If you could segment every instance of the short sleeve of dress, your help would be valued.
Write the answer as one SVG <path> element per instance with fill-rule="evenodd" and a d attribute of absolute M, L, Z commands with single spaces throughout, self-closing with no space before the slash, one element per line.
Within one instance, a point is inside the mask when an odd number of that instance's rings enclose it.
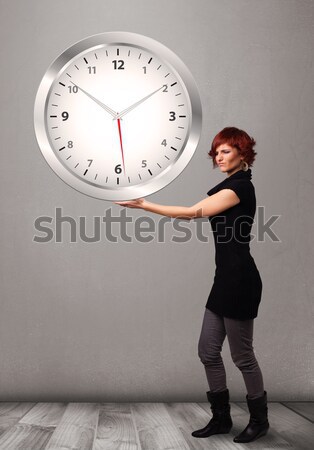
<path fill-rule="evenodd" d="M 210 196 L 217 192 L 218 191 L 214 188 L 210 189 L 207 193 L 208 196 Z"/>
<path fill-rule="evenodd" d="M 230 189 L 234 191 L 240 200 L 240 202 L 244 202 L 248 199 L 250 194 L 249 189 L 250 188 L 249 183 L 243 180 L 239 180 L 233 179 L 235 180 L 230 180 L 224 187 L 224 189 Z"/>

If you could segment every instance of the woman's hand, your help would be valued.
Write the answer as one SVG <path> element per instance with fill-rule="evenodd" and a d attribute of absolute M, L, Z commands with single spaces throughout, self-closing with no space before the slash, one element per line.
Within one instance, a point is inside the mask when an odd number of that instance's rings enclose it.
<path fill-rule="evenodd" d="M 113 202 L 121 206 L 140 209 L 145 209 L 145 200 L 144 198 L 140 198 L 138 199 L 133 200 L 118 202 Z"/>
<path fill-rule="evenodd" d="M 123 201 L 113 202 L 116 204 L 126 207 L 142 209 L 147 211 L 166 216 L 176 218 L 190 219 L 190 208 L 184 207 L 170 206 L 166 206 L 146 201 L 144 198 L 135 199 L 127 201 Z"/>

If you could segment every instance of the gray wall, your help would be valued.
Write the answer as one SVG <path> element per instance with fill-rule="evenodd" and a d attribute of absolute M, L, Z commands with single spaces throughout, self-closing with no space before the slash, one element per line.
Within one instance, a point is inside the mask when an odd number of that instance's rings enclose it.
<path fill-rule="evenodd" d="M 46 215 L 55 218 L 56 208 L 77 220 L 85 216 L 91 233 L 93 216 L 103 216 L 109 207 L 116 217 L 123 211 L 119 206 L 85 196 L 67 186 L 52 172 L 39 151 L 33 129 L 33 104 L 39 83 L 47 67 L 66 47 L 87 36 L 106 31 L 123 30 L 144 34 L 160 41 L 177 53 L 191 70 L 199 87 L 203 108 L 203 129 L 200 143 L 195 155 L 185 171 L 169 186 L 149 197 L 150 201 L 166 204 L 190 205 L 205 197 L 207 190 L 222 180 L 224 175 L 213 169 L 206 153 L 215 134 L 226 126 L 236 126 L 245 130 L 256 139 L 258 156 L 252 170 L 258 206 L 265 206 L 265 218 L 281 215 L 272 228 L 281 241 L 273 242 L 267 235 L 264 241 L 252 240 L 251 249 L 264 283 L 263 297 L 255 327 L 255 347 L 270 400 L 313 400 L 313 286 L 310 282 L 313 268 L 312 212 L 314 159 L 313 154 L 313 34 L 314 2 L 302 0 L 197 0 L 69 1 L 2 0 L 0 4 L 1 80 L 1 302 L 0 327 L 0 400 L 185 401 L 205 401 L 207 386 L 204 369 L 197 356 L 197 344 L 205 306 L 214 275 L 214 247 L 209 225 L 204 225 L 205 243 L 197 240 L 195 222 L 186 224 L 194 234 L 188 243 L 175 243 L 170 238 L 176 233 L 170 223 L 166 225 L 165 242 L 138 243 L 110 242 L 103 236 L 99 243 L 71 242 L 65 225 L 63 243 L 33 243 L 35 218 Z M 231 361 L 227 339 L 223 351 L 232 400 L 243 400 L 246 392 L 241 374 Z M 158 224 L 160 216 L 129 208 L 126 213 L 131 217 L 149 216 Z M 129 235 L 134 234 L 134 224 L 130 224 Z"/>

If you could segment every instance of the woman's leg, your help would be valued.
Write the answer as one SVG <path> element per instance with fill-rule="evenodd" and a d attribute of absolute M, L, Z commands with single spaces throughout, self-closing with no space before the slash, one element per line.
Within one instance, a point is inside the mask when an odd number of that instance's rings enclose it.
<path fill-rule="evenodd" d="M 264 395 L 264 388 L 262 372 L 256 359 L 253 348 L 253 335 L 254 319 L 244 321 L 227 318 L 225 316 L 224 322 L 232 358 L 234 363 L 242 373 L 246 387 L 249 399 L 253 399 L 258 398 Z"/>
<path fill-rule="evenodd" d="M 224 322 L 224 318 L 219 316 L 208 309 L 206 307 L 205 310 L 201 332 L 198 345 L 198 354 L 201 360 L 204 365 L 209 386 L 211 392 L 220 392 L 226 390 L 226 374 L 225 369 L 221 355 L 222 346 L 226 335 L 226 332 Z"/>
<path fill-rule="evenodd" d="M 216 434 L 228 433 L 232 427 L 233 423 L 230 415 L 229 392 L 226 386 L 226 375 L 224 365 L 221 356 L 222 345 L 226 335 L 223 318 L 217 315 L 206 308 L 203 321 L 202 329 L 199 341 L 198 352 L 200 358 L 205 367 L 206 374 L 210 390 L 207 393 L 208 402 L 210 402 L 213 415 L 208 424 L 203 428 L 192 432 L 192 436 L 198 438 L 204 438 Z"/>

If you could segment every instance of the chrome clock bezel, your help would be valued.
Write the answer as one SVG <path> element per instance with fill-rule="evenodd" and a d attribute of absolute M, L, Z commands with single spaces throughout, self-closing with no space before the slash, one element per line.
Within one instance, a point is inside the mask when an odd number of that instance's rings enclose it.
<path fill-rule="evenodd" d="M 159 42 L 149 37 L 129 32 L 106 32 L 88 37 L 76 43 L 68 48 L 54 60 L 47 70 L 39 86 L 35 100 L 34 115 L 34 124 L 37 141 L 40 149 L 45 159 L 54 172 L 67 184 L 76 190 L 86 195 L 103 200 L 129 200 L 150 195 L 164 188 L 180 175 L 190 161 L 197 147 L 200 138 L 202 118 L 202 110 L 200 98 L 196 84 L 192 75 L 187 67 L 175 53 Z M 46 112 L 50 91 L 54 82 L 73 60 L 87 52 L 112 45 L 124 45 L 136 47 L 149 52 L 165 62 L 173 71 L 176 77 L 181 80 L 190 101 L 189 131 L 185 144 L 180 149 L 178 157 L 163 171 L 151 179 L 137 185 L 115 188 L 96 185 L 77 176 L 68 169 L 57 156 L 50 142 L 46 121 Z"/>

